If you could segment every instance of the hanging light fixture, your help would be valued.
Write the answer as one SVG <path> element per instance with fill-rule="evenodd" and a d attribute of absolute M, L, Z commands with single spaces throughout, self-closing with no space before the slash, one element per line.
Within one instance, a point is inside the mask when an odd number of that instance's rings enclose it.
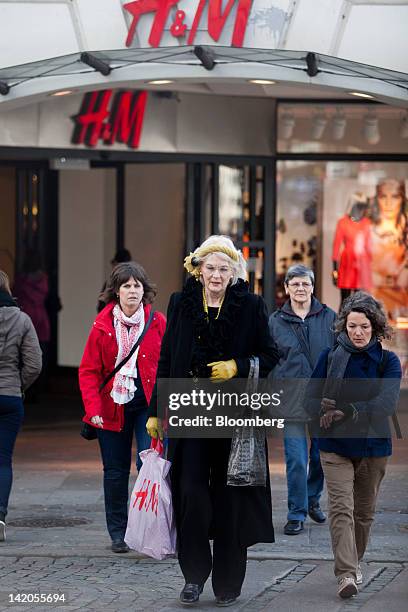
<path fill-rule="evenodd" d="M 288 140 L 292 138 L 295 125 L 295 117 L 291 111 L 287 111 L 282 114 L 280 122 L 280 129 L 279 131 L 280 135 L 283 139 Z"/>
<path fill-rule="evenodd" d="M 374 113 L 369 112 L 364 118 L 363 127 L 363 135 L 366 140 L 368 144 L 373 145 L 378 144 L 381 138 L 379 128 L 379 121 L 377 115 Z"/>
<path fill-rule="evenodd" d="M 311 136 L 313 140 L 320 140 L 322 137 L 328 121 L 326 116 L 323 112 L 319 112 L 315 114 L 313 119 L 312 124 Z"/>
<path fill-rule="evenodd" d="M 338 108 L 332 120 L 332 136 L 333 140 L 338 141 L 343 139 L 345 134 L 346 127 L 347 121 L 346 117 L 342 109 Z"/>

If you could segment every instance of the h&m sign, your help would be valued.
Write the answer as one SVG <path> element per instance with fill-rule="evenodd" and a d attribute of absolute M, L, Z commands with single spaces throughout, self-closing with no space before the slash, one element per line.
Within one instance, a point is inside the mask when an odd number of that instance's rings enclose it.
<path fill-rule="evenodd" d="M 116 142 L 126 144 L 130 148 L 138 148 L 142 129 L 147 97 L 147 92 L 133 91 L 115 91 L 111 89 L 85 93 L 78 115 L 71 117 L 75 124 L 71 142 L 75 144 L 85 144 L 93 148 L 100 141 L 106 145 L 112 145 Z"/>
<path fill-rule="evenodd" d="M 237 47 L 242 47 L 253 0 L 198 0 L 194 17 L 191 26 L 185 23 L 186 13 L 182 10 L 176 10 L 170 29 L 170 34 L 177 39 L 188 35 L 186 45 L 193 45 L 198 28 L 202 20 L 203 11 L 207 7 L 207 31 L 211 38 L 217 42 L 221 35 L 227 20 L 234 6 L 236 6 L 235 21 L 230 45 Z M 180 0 L 137 0 L 123 4 L 123 8 L 133 16 L 126 41 L 126 46 L 131 46 L 140 18 L 147 14 L 153 14 L 154 17 L 148 40 L 151 47 L 159 47 L 171 9 L 177 5 Z"/>

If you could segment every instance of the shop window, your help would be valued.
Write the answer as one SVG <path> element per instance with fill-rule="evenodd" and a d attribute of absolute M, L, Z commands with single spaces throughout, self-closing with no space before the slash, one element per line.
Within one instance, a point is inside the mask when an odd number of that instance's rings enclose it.
<path fill-rule="evenodd" d="M 396 333 L 392 345 L 399 355 L 408 376 L 408 163 L 280 161 L 277 166 L 277 223 L 276 262 L 277 268 L 275 293 L 277 306 L 281 305 L 286 298 L 283 288 L 283 281 L 287 268 L 294 263 L 303 263 L 313 268 L 316 276 L 316 295 L 337 311 L 343 298 L 356 289 L 366 290 L 382 301 Z"/>
<path fill-rule="evenodd" d="M 378 104 L 285 104 L 281 103 L 278 109 L 278 153 L 285 153 L 408 153 L 408 111 L 401 109 Z"/>

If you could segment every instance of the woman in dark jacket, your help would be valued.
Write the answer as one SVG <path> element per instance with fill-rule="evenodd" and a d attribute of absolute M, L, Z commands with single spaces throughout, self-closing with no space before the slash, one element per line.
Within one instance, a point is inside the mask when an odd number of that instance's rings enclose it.
<path fill-rule="evenodd" d="M 360 564 L 367 546 L 371 525 L 374 519 L 376 501 L 380 485 L 385 473 L 387 461 L 392 452 L 391 434 L 388 421 L 397 407 L 402 372 L 398 357 L 392 352 L 383 350 L 380 340 L 390 338 L 391 332 L 382 305 L 367 293 L 357 292 L 344 301 L 335 327 L 339 333 L 335 347 L 322 353 L 314 371 L 308 390 L 308 412 L 320 416 L 321 435 L 319 442 L 321 461 L 328 489 L 330 528 L 335 561 L 334 572 L 338 580 L 338 595 L 345 599 L 358 593 L 358 584 L 363 582 Z"/>
<path fill-rule="evenodd" d="M 24 410 L 22 394 L 37 378 L 41 371 L 42 360 L 40 347 L 37 335 L 30 317 L 26 314 L 20 311 L 11 295 L 9 281 L 7 274 L 0 270 L 0 541 L 5 541 L 5 518 L 7 514 L 8 502 L 12 484 L 12 455 L 17 435 L 23 420 Z"/>
<path fill-rule="evenodd" d="M 132 439 L 136 437 L 138 453 L 151 445 L 145 430 L 148 407 L 155 381 L 161 343 L 165 327 L 165 316 L 156 310 L 150 325 L 139 346 L 129 359 L 100 391 L 100 386 L 110 373 L 124 360 L 143 333 L 151 315 L 151 305 L 157 292 L 142 266 L 134 262 L 119 263 L 112 271 L 106 287 L 101 297 L 107 305 L 97 316 L 87 341 L 79 369 L 79 382 L 85 409 L 84 421 L 96 428 L 104 469 L 104 485 L 106 520 L 109 534 L 112 540 L 112 551 L 116 553 L 129 552 L 124 540 L 127 524 L 128 485 L 131 462 Z M 141 462 L 138 455 L 136 467 L 140 468 Z"/>
<path fill-rule="evenodd" d="M 269 476 L 266 487 L 233 487 L 226 484 L 227 468 L 231 444 L 231 439 L 183 439 L 169 439 L 169 458 L 172 462 L 171 482 L 178 535 L 179 562 L 186 582 L 180 596 L 181 603 L 196 603 L 212 569 L 212 583 L 218 606 L 231 605 L 240 594 L 246 570 L 247 547 L 260 541 L 274 542 Z M 248 378 L 251 355 L 259 358 L 260 376 L 265 377 L 278 361 L 278 353 L 269 333 L 267 311 L 262 298 L 249 293 L 245 277 L 245 261 L 230 239 L 224 236 L 211 236 L 185 260 L 185 267 L 192 276 L 187 282 L 182 293 L 172 294 L 168 309 L 168 320 L 159 363 L 158 378 L 209 378 L 213 381 L 225 381 L 235 377 Z M 157 402 L 154 396 L 150 404 L 147 428 L 151 436 L 158 436 Z M 214 541 L 212 557 L 209 541 L 210 530 Z"/>

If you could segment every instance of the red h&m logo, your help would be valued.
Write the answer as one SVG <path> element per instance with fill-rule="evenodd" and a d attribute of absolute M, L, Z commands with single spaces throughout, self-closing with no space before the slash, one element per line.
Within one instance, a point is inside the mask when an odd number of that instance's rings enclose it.
<path fill-rule="evenodd" d="M 115 142 L 124 143 L 131 148 L 138 148 L 140 139 L 147 97 L 147 92 L 119 91 L 113 95 L 113 90 L 102 90 L 88 93 L 84 96 L 79 114 L 74 117 L 75 126 L 72 138 L 72 144 L 85 144 L 93 148 L 101 140 L 104 144 L 111 145 Z"/>
<path fill-rule="evenodd" d="M 186 45 L 193 45 L 195 37 L 205 6 L 208 5 L 208 33 L 214 41 L 218 41 L 228 18 L 234 5 L 237 4 L 237 8 L 231 44 L 236 47 L 242 47 L 253 0 L 229 0 L 223 12 L 222 9 L 222 0 L 199 0 L 198 5 Z M 158 47 L 169 15 L 170 9 L 178 4 L 178 0 L 137 0 L 124 4 L 123 8 L 133 16 L 126 41 L 128 48 L 132 43 L 138 22 L 143 14 L 154 13 L 154 18 L 148 41 L 152 47 Z M 187 26 L 184 21 L 186 15 L 184 11 L 177 10 L 169 32 L 175 37 L 184 36 L 187 32 Z"/>

